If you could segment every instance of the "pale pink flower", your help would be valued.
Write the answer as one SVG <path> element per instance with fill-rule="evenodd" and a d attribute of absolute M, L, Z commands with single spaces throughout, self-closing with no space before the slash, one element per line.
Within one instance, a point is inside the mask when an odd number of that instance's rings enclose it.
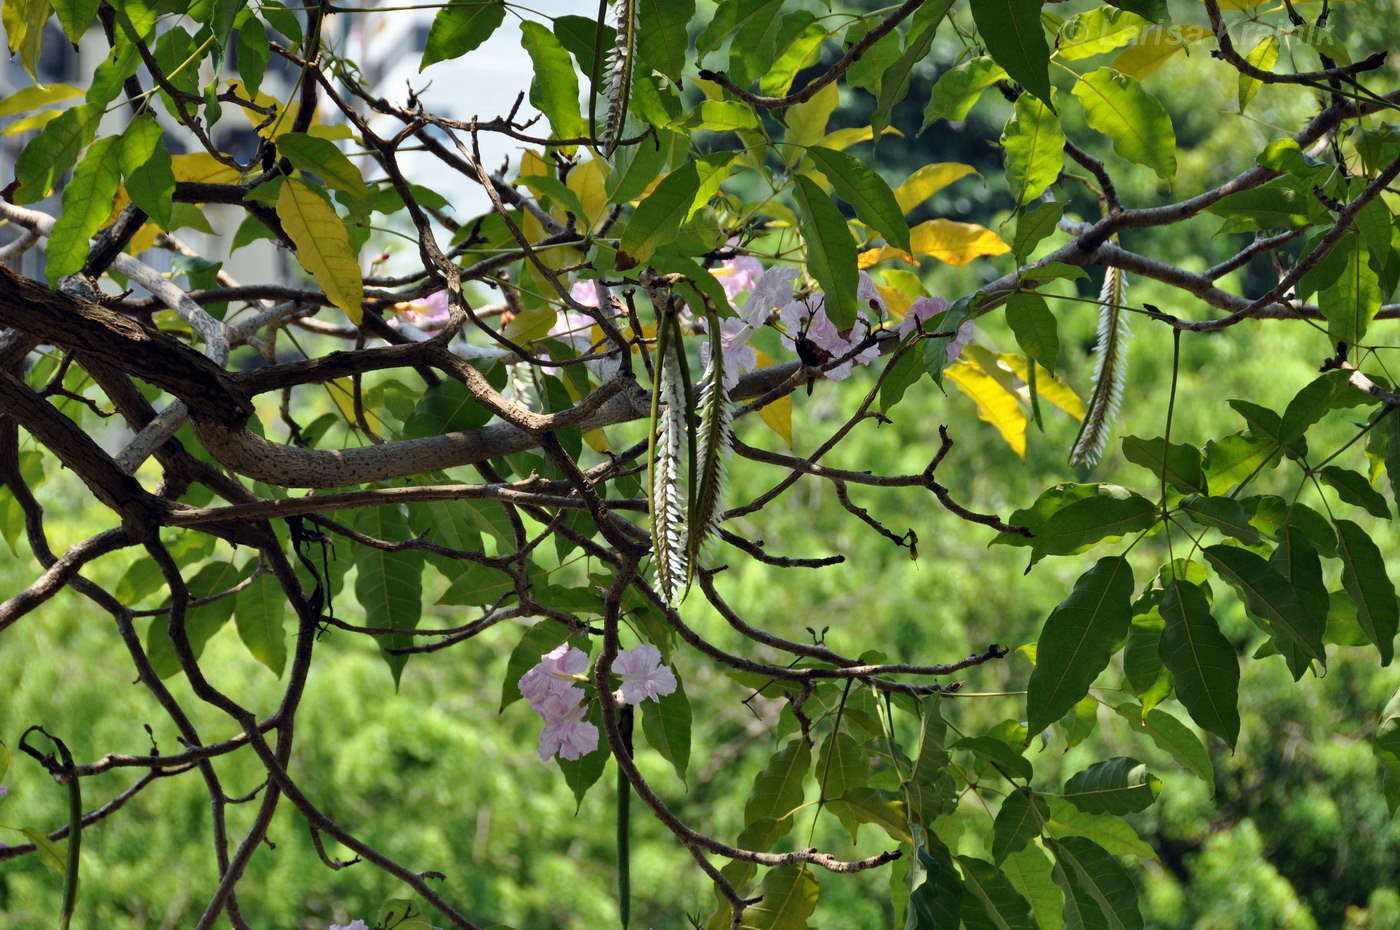
<path fill-rule="evenodd" d="M 522 694 L 538 712 L 538 703 L 550 695 L 568 692 L 578 681 L 577 677 L 588 669 L 588 656 L 583 651 L 564 643 L 549 653 L 542 656 L 540 662 L 525 673 L 518 683 Z"/>
<path fill-rule="evenodd" d="M 327 930 L 370 930 L 362 919 L 355 919 L 350 923 L 345 925 L 337 924 L 331 924 Z"/>
<path fill-rule="evenodd" d="M 728 318 L 720 320 L 720 331 L 721 351 L 723 358 L 723 384 L 726 390 L 730 390 L 737 384 L 739 373 L 753 370 L 757 365 L 756 350 L 748 344 L 749 337 L 756 327 L 740 318 Z M 709 366 L 711 345 L 708 339 L 702 343 L 700 353 L 702 366 Z"/>
<path fill-rule="evenodd" d="M 450 317 L 450 306 L 446 290 L 440 290 L 418 300 L 398 303 L 392 308 L 407 321 L 421 328 L 440 328 L 446 324 Z"/>
<path fill-rule="evenodd" d="M 599 735 L 597 727 L 584 719 L 587 709 L 582 689 L 570 688 L 565 692 L 548 694 L 539 704 L 532 705 L 546 721 L 540 737 L 539 756 L 542 761 L 556 754 L 567 760 L 575 760 L 597 749 Z"/>
<path fill-rule="evenodd" d="M 638 705 L 647 699 L 659 701 L 659 697 L 673 693 L 677 687 L 677 681 L 671 669 L 661 665 L 659 649 L 649 644 L 642 644 L 632 649 L 620 651 L 613 665 L 612 673 L 623 680 L 617 695 L 618 699 L 625 704 Z"/>
<path fill-rule="evenodd" d="M 870 323 L 864 309 L 858 309 L 856 325 L 843 337 L 825 312 L 823 294 L 815 294 L 789 303 L 780 310 L 780 319 L 793 339 L 803 338 L 831 360 L 845 356 L 859 346 L 863 346 L 854 357 L 826 371 L 824 376 L 833 381 L 843 380 L 849 376 L 854 364 L 867 364 L 879 358 L 879 346 L 872 341 L 869 345 L 864 345 L 870 330 Z"/>
<path fill-rule="evenodd" d="M 941 296 L 931 298 L 920 298 L 913 303 L 900 323 L 898 330 L 899 339 L 903 340 L 917 329 L 923 329 L 926 322 L 949 308 L 951 304 Z M 955 336 L 950 341 L 946 350 L 948 363 L 955 361 L 974 334 L 974 327 L 971 320 L 965 320 L 958 328 Z"/>
<path fill-rule="evenodd" d="M 739 313 L 740 318 L 756 327 L 766 322 L 772 312 L 791 302 L 793 293 L 793 283 L 798 275 L 798 270 L 790 266 L 774 266 L 765 271 L 754 283 L 753 288 Z"/>
<path fill-rule="evenodd" d="M 757 280 L 765 272 L 762 264 L 756 259 L 750 256 L 738 256 L 723 262 L 711 272 L 718 280 L 726 295 L 732 300 L 743 292 L 752 290 Z"/>

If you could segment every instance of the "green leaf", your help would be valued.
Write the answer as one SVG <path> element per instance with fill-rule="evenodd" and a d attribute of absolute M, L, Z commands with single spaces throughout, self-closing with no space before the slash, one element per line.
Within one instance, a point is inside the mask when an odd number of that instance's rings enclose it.
<path fill-rule="evenodd" d="M 1006 71 L 990 58 L 981 57 L 971 59 L 943 73 L 933 87 L 925 110 L 921 132 L 939 119 L 958 121 L 965 119 L 984 91 L 1007 76 Z"/>
<path fill-rule="evenodd" d="M 745 806 L 744 822 L 747 826 L 766 816 L 781 821 L 793 813 L 803 803 L 804 781 L 811 762 L 811 755 L 805 739 L 798 737 L 792 740 L 772 757 L 763 771 L 756 778 L 753 790 Z"/>
<path fill-rule="evenodd" d="M 21 827 L 16 829 L 30 840 L 35 846 L 39 862 L 54 873 L 60 876 L 66 876 L 67 843 L 63 841 L 57 842 L 51 840 L 45 832 L 39 829 L 31 827 Z"/>
<path fill-rule="evenodd" d="M 1293 525 L 1286 525 L 1279 531 L 1278 544 L 1268 563 L 1292 588 L 1297 599 L 1304 637 L 1313 645 L 1325 665 L 1326 653 L 1322 646 L 1329 609 L 1329 596 L 1323 580 L 1322 569 L 1318 553 L 1302 530 Z M 1311 654 L 1278 628 L 1271 628 L 1274 645 L 1285 658 L 1296 681 L 1310 665 Z"/>
<path fill-rule="evenodd" d="M 1141 706 L 1131 702 L 1125 702 L 1116 706 L 1115 710 L 1135 731 L 1147 734 L 1159 748 L 1171 755 L 1176 761 L 1203 781 L 1214 795 L 1215 790 L 1214 769 L 1209 752 L 1195 733 L 1172 714 L 1159 708 L 1149 709 L 1144 716 Z"/>
<path fill-rule="evenodd" d="M 1385 472 L 1393 498 L 1400 504 L 1400 410 L 1393 408 L 1385 414 L 1381 428 L 1384 432 L 1384 448 L 1383 457 L 1385 464 Z"/>
<path fill-rule="evenodd" d="M 1002 865 L 1002 869 L 1014 888 L 1030 905 L 1037 925 L 1041 930 L 1059 930 L 1063 926 L 1062 905 L 1063 896 L 1054 882 L 1052 861 L 1037 845 L 1033 844 L 1010 856 Z"/>
<path fill-rule="evenodd" d="M 1048 71 L 1049 52 L 1040 18 L 1041 0 L 980 0 L 971 5 L 974 22 L 991 58 L 1005 70 L 1011 78 L 1045 103 L 1053 107 Z"/>
<path fill-rule="evenodd" d="M 1245 56 L 1248 63 L 1263 71 L 1271 71 L 1277 61 L 1279 48 L 1278 36 L 1269 34 Z M 1247 106 L 1262 85 L 1262 81 L 1241 73 L 1238 80 L 1238 101 L 1240 112 L 1244 112 Z"/>
<path fill-rule="evenodd" d="M 1067 60 L 1079 60 L 1112 51 L 1134 42 L 1152 23 L 1135 13 L 1109 7 L 1100 7 L 1069 17 L 1059 31 L 1056 44 L 1057 57 Z"/>
<path fill-rule="evenodd" d="M 1161 788 L 1161 781 L 1150 774 L 1143 763 L 1129 757 L 1117 757 L 1093 765 L 1071 777 L 1066 783 L 1062 796 L 1082 810 L 1091 813 L 1122 814 L 1144 810 L 1154 802 Z"/>
<path fill-rule="evenodd" d="M 1375 400 L 1350 384 L 1350 371 L 1337 370 L 1322 374 L 1300 390 L 1290 401 L 1284 411 L 1278 431 L 1279 442 L 1285 446 L 1292 446 L 1306 434 L 1307 430 L 1332 410 L 1364 405 L 1374 404 Z"/>
<path fill-rule="evenodd" d="M 185 619 L 185 629 L 191 651 L 196 659 L 200 657 L 207 642 L 232 616 L 234 609 L 234 597 L 224 597 L 210 603 L 187 608 Z M 234 567 L 231 562 L 221 560 L 205 564 L 186 584 L 190 602 L 225 592 L 237 584 L 248 573 Z M 182 671 L 169 630 L 168 615 L 154 617 L 147 630 L 146 648 L 152 667 L 160 678 L 166 678 Z"/>
<path fill-rule="evenodd" d="M 770 870 L 761 883 L 758 892 L 763 899 L 744 910 L 740 930 L 805 930 L 808 926 L 808 920 L 815 911 L 821 888 L 805 866 L 779 866 Z"/>
<path fill-rule="evenodd" d="M 886 413 L 902 400 L 908 388 L 918 381 L 925 373 L 922 352 L 916 347 L 900 355 L 887 369 L 884 380 L 880 387 L 880 412 Z"/>
<path fill-rule="evenodd" d="M 1128 160 L 1150 167 L 1164 180 L 1172 179 L 1176 171 L 1176 141 L 1169 114 L 1159 101 L 1145 90 L 1132 78 L 1108 68 L 1101 68 L 1080 77 L 1072 92 L 1084 107 L 1089 126 L 1109 137 L 1117 154 Z"/>
<path fill-rule="evenodd" d="M 514 580 L 506 572 L 473 562 L 462 562 L 450 586 L 437 599 L 438 605 L 459 606 L 485 606 L 495 604 L 515 590 Z"/>
<path fill-rule="evenodd" d="M 530 57 L 534 67 L 534 74 L 529 93 L 529 102 L 544 114 L 552 127 L 552 135 L 557 138 L 577 138 L 587 135 L 588 127 L 579 107 L 579 88 L 573 63 L 567 51 L 556 36 L 540 23 L 526 20 L 520 24 L 522 46 Z"/>
<path fill-rule="evenodd" d="M 439 435 L 447 432 L 471 429 L 485 425 L 494 415 L 477 400 L 466 386 L 455 380 L 443 380 L 429 387 L 422 395 L 409 418 L 405 421 L 402 432 L 404 438 L 420 438 Z"/>
<path fill-rule="evenodd" d="M 576 800 L 576 815 L 581 806 L 582 802 L 588 791 L 599 779 L 602 775 L 610 756 L 609 752 L 600 747 L 576 760 L 569 760 L 557 755 L 555 760 Z M 601 730 L 601 707 L 595 700 L 590 706 L 586 720 Z"/>
<path fill-rule="evenodd" d="M 965 737 L 954 742 L 948 749 L 968 751 L 985 761 L 996 766 L 1004 777 L 1017 777 L 1028 780 L 1033 776 L 1032 763 L 1004 740 L 993 736 L 980 737 Z"/>
<path fill-rule="evenodd" d="M 1010 855 L 1021 850 L 1034 838 L 1040 834 L 1045 823 L 1049 818 L 1049 806 L 1044 798 L 1032 792 L 1013 790 L 1004 799 L 994 821 L 992 850 L 994 861 L 1000 863 Z"/>
<path fill-rule="evenodd" d="M 1012 246 L 1017 262 L 1021 264 L 1028 262 L 1033 251 L 1041 241 L 1055 232 L 1066 207 L 1062 200 L 1039 204 L 1021 214 L 1018 220 Z"/>
<path fill-rule="evenodd" d="M 1306 658 L 1326 662 L 1321 642 L 1322 624 L 1307 615 L 1290 584 L 1261 557 L 1244 549 L 1228 545 L 1217 545 L 1205 548 L 1203 553 L 1219 576 L 1238 592 L 1249 612 L 1267 622 L 1276 637 L 1285 639 Z"/>
<path fill-rule="evenodd" d="M 1007 122 L 1000 140 L 1004 153 L 1007 183 L 1018 204 L 1025 204 L 1039 197 L 1058 177 L 1063 167 L 1065 138 L 1059 118 L 1050 106 L 1028 95 L 1017 98 L 1012 118 Z"/>
<path fill-rule="evenodd" d="M 63 210 L 53 227 L 46 252 L 46 272 L 48 279 L 56 284 L 59 279 L 82 269 L 90 251 L 89 241 L 111 214 L 115 196 L 120 183 L 120 137 L 109 136 L 98 140 L 91 145 L 63 190 Z"/>
<path fill-rule="evenodd" d="M 806 11 L 796 10 L 791 13 L 782 35 L 792 36 L 776 59 L 759 81 L 759 92 L 766 95 L 779 96 L 787 94 L 797 74 L 814 63 L 820 54 L 820 45 L 833 35 L 822 23 Z M 833 82 L 829 87 L 836 87 L 837 82 Z"/>
<path fill-rule="evenodd" d="M 1277 463 L 1280 456 L 1277 444 L 1266 439 L 1242 433 L 1237 433 L 1206 443 L 1204 466 L 1208 492 L 1213 495 L 1223 494 L 1260 471 Z"/>
<path fill-rule="evenodd" d="M 1045 830 L 1051 837 L 1082 836 L 1092 840 L 1113 855 L 1155 858 L 1156 855 L 1151 846 L 1144 842 L 1129 823 L 1120 817 L 1113 815 L 1088 813 L 1080 810 L 1068 801 L 1050 795 L 1051 818 Z"/>
<path fill-rule="evenodd" d="M 683 684 L 678 677 L 676 690 L 670 694 L 661 696 L 658 701 L 645 701 L 641 704 L 643 731 L 650 746 L 672 765 L 679 779 L 685 783 L 691 744 L 692 716 L 691 706 L 685 693 Z"/>
<path fill-rule="evenodd" d="M 239 636 L 252 655 L 280 678 L 284 669 L 287 652 L 284 618 L 286 597 L 274 574 L 263 574 L 237 595 L 234 605 L 234 616 Z"/>
<path fill-rule="evenodd" d="M 1394 637 L 1400 624 L 1400 607 L 1397 603 L 1396 592 L 1387 572 L 1384 558 L 1376 545 L 1358 525 L 1349 520 L 1334 520 L 1338 533 L 1338 552 L 1343 562 L 1342 585 L 1357 607 L 1357 620 L 1371 641 L 1377 646 L 1383 666 L 1389 665 L 1393 656 Z"/>
<path fill-rule="evenodd" d="M 919 9 L 916 18 L 923 17 L 922 21 L 911 26 L 907 44 L 901 53 L 880 75 L 876 106 L 871 115 L 870 124 L 878 139 L 885 128 L 889 125 L 891 112 L 906 96 L 909 90 L 911 73 L 915 66 L 928 56 L 939 23 L 952 5 L 954 0 L 928 0 Z"/>
<path fill-rule="evenodd" d="M 672 82 L 679 83 L 689 43 L 687 27 L 696 10 L 694 0 L 639 0 L 638 49 L 643 59 L 654 69 L 667 76 Z"/>
<path fill-rule="evenodd" d="M 869 778 L 870 763 L 868 754 L 863 751 L 855 739 L 843 731 L 833 731 L 826 739 L 818 756 L 815 776 L 824 799 L 839 798 L 850 788 L 864 786 Z"/>
<path fill-rule="evenodd" d="M 1183 493 L 1205 493 L 1206 487 L 1201 452 L 1193 446 L 1183 443 L 1166 443 L 1160 438 L 1144 438 L 1128 436 L 1121 441 L 1124 457 L 1130 462 L 1142 466 L 1160 478 L 1164 471 L 1168 485 Z"/>
<path fill-rule="evenodd" d="M 856 323 L 856 292 L 858 280 L 856 248 L 845 219 L 830 198 L 809 178 L 799 175 L 795 178 L 794 194 L 801 210 L 800 227 L 807 250 L 806 261 L 808 271 L 821 287 L 825 295 L 825 311 L 837 330 L 843 332 L 850 330 Z"/>
<path fill-rule="evenodd" d="M 123 135 L 120 154 L 121 170 L 126 179 L 126 190 L 131 199 L 162 229 L 170 229 L 173 221 L 173 202 L 175 183 L 170 152 L 163 142 L 163 128 L 147 113 L 133 121 Z"/>
<path fill-rule="evenodd" d="M 638 206 L 622 232 L 619 249 L 639 262 L 647 262 L 659 246 L 674 238 L 681 224 L 689 213 L 700 186 L 700 179 L 695 161 L 688 161 L 679 168 L 667 175 Z"/>
<path fill-rule="evenodd" d="M 303 133 L 289 132 L 276 137 L 277 148 L 297 169 L 314 175 L 329 187 L 343 191 L 356 200 L 364 203 L 367 213 L 370 193 L 358 167 L 347 158 L 333 142 Z"/>
<path fill-rule="evenodd" d="M 95 22 L 100 0 L 52 0 L 53 9 L 65 33 L 71 42 L 76 44 Z"/>
<path fill-rule="evenodd" d="M 344 222 L 329 203 L 300 180 L 288 179 L 282 184 L 278 194 L 276 210 L 286 232 L 296 246 L 298 262 L 311 274 L 333 304 L 341 309 L 353 324 L 359 325 L 362 316 L 363 280 L 357 257 Z"/>
<path fill-rule="evenodd" d="M 850 819 L 860 823 L 868 823 L 880 826 L 895 842 L 912 843 L 905 803 L 897 793 L 866 786 L 851 787 L 838 799 L 827 802 L 831 809 L 844 820 Z"/>
<path fill-rule="evenodd" d="M 779 40 L 787 21 L 783 0 L 745 0 L 735 6 L 735 35 L 729 51 L 727 71 L 730 78 L 739 86 L 746 87 L 764 73 L 777 56 Z"/>
<path fill-rule="evenodd" d="M 1355 471 L 1334 466 L 1325 466 L 1317 473 L 1322 482 L 1332 487 L 1344 502 L 1361 507 L 1374 516 L 1384 520 L 1390 520 L 1389 508 L 1383 496 L 1371 486 L 1370 482 L 1362 475 Z"/>
<path fill-rule="evenodd" d="M 1027 703 L 1027 728 L 1031 734 L 1039 733 L 1066 713 L 1087 694 L 1090 686 L 1107 664 L 1113 650 L 1128 631 L 1133 583 L 1131 568 L 1123 557 L 1105 557 L 1076 582 L 1074 590 L 1050 615 L 1041 632 L 1037 648 L 1036 665 L 1029 681 Z"/>
<path fill-rule="evenodd" d="M 8 50 L 12 53 L 18 52 L 22 66 L 31 78 L 38 82 L 38 66 L 43 48 L 45 27 L 52 12 L 51 0 L 7 0 L 0 4 L 0 14 L 6 33 Z"/>
<path fill-rule="evenodd" d="M 19 184 L 12 198 L 16 204 L 34 203 L 49 195 L 57 182 L 76 162 L 79 154 L 92 138 L 101 114 L 100 108 L 80 104 L 68 110 L 47 124 L 38 135 L 33 138 L 17 158 L 14 168 L 14 175 Z"/>
<path fill-rule="evenodd" d="M 1009 518 L 1009 524 L 1026 527 L 1033 533 L 1032 540 L 1018 534 L 1001 533 L 992 540 L 994 544 L 1028 547 L 1034 545 L 1034 538 L 1039 536 L 1045 523 L 1053 514 L 1075 502 L 1096 496 L 1102 492 L 1105 486 L 1098 484 L 1061 483 L 1045 490 L 1030 507 L 1017 509 Z"/>
<path fill-rule="evenodd" d="M 1328 320 L 1328 335 L 1333 342 L 1344 342 L 1350 345 L 1360 345 L 1381 304 L 1383 297 L 1376 272 L 1371 267 L 1369 253 L 1360 235 L 1354 231 L 1344 237 L 1334 248 L 1341 261 L 1340 273 L 1334 281 L 1319 294 L 1318 303 Z"/>
<path fill-rule="evenodd" d="M 1189 494 L 1180 503 L 1181 509 L 1195 522 L 1201 525 L 1214 528 L 1249 545 L 1257 543 L 1259 539 L 1259 532 L 1249 521 L 1249 517 L 1240 502 L 1232 498 L 1206 496 L 1199 494 Z"/>
<path fill-rule="evenodd" d="M 364 609 L 366 626 L 410 630 L 417 628 L 422 612 L 421 572 L 424 560 L 420 550 L 386 551 L 369 546 L 357 546 L 354 551 L 354 563 L 356 567 L 355 599 Z M 411 531 L 399 506 L 368 507 L 356 514 L 355 527 L 363 533 L 390 542 L 411 538 Z M 377 637 L 382 657 L 392 674 L 397 688 L 408 655 L 391 653 L 386 650 L 415 644 L 415 637 L 397 634 Z"/>
<path fill-rule="evenodd" d="M 1047 555 L 1066 555 L 1083 551 L 1103 541 L 1116 539 L 1128 534 L 1147 530 L 1156 522 L 1158 514 L 1153 502 L 1125 488 L 1103 484 L 1098 495 L 1072 503 L 1051 515 L 1040 528 L 1033 543 L 1032 563 Z"/>
<path fill-rule="evenodd" d="M 542 620 L 526 630 L 508 658 L 505 676 L 503 680 L 500 707 L 501 711 L 522 697 L 519 687 L 519 680 L 528 670 L 538 664 L 542 658 L 567 640 L 569 635 L 568 628 L 552 620 Z"/>
<path fill-rule="evenodd" d="M 846 153 L 814 145 L 807 149 L 807 155 L 832 184 L 840 197 L 852 205 L 859 219 L 879 232 L 887 242 L 907 253 L 911 248 L 908 224 L 904 221 L 904 213 L 890 188 L 882 178 L 858 159 Z"/>
<path fill-rule="evenodd" d="M 254 16 L 250 16 L 239 26 L 235 47 L 239 75 L 247 92 L 252 95 L 258 95 L 270 58 L 270 47 L 266 29 L 261 21 Z"/>
<path fill-rule="evenodd" d="M 962 921 L 967 930 L 1033 930 L 1036 926 L 1031 915 L 1030 905 L 1016 890 L 1001 869 L 986 861 L 966 856 L 958 856 L 957 860 L 964 877 L 961 914 Z"/>
<path fill-rule="evenodd" d="M 1006 319 L 1025 355 L 1033 359 L 1052 372 L 1056 368 L 1059 352 L 1059 340 L 1056 318 L 1050 311 L 1044 299 L 1036 294 L 1016 292 L 1009 297 L 1006 304 Z"/>
<path fill-rule="evenodd" d="M 460 57 L 478 48 L 503 22 L 506 10 L 505 0 L 482 0 L 478 3 L 445 6 L 437 12 L 430 27 L 419 68 L 420 72 L 433 63 Z"/>
<path fill-rule="evenodd" d="M 1176 694 L 1197 724 L 1224 739 L 1233 749 L 1239 733 L 1238 698 L 1239 664 L 1234 648 L 1219 630 L 1204 593 L 1198 586 L 1185 581 L 1171 581 L 1159 609 L 1166 623 L 1161 640 L 1162 659 L 1171 674 Z"/>
<path fill-rule="evenodd" d="M 1065 926 L 1071 930 L 1103 927 L 1118 930 L 1141 930 L 1143 924 L 1137 901 L 1136 889 L 1126 869 L 1104 849 L 1087 838 L 1073 836 L 1045 842 L 1055 859 L 1055 879 L 1065 894 L 1064 912 Z"/>
<path fill-rule="evenodd" d="M 670 147 L 664 140 L 675 140 L 678 134 L 662 132 L 663 144 L 647 143 L 620 148 L 614 155 L 614 169 L 605 182 L 605 193 L 610 203 L 625 203 L 637 197 L 662 173 L 669 154 Z"/>

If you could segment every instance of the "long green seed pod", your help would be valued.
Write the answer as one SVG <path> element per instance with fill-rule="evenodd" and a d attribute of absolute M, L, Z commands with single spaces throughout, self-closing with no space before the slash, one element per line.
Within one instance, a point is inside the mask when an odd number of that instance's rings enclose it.
<path fill-rule="evenodd" d="M 1102 456 L 1121 403 L 1127 368 L 1127 341 L 1131 336 L 1130 315 L 1123 306 L 1126 290 L 1126 277 L 1120 268 L 1110 267 L 1106 273 L 1100 296 L 1101 304 L 1096 351 L 1095 386 L 1081 427 L 1069 456 L 1071 466 L 1094 465 Z"/>
<path fill-rule="evenodd" d="M 705 544 L 717 528 L 726 476 L 726 463 L 732 449 L 731 438 L 732 407 L 724 381 L 724 364 L 719 318 L 714 312 L 709 312 L 707 319 L 710 341 L 710 353 L 699 391 L 698 451 L 694 463 L 692 483 L 695 490 L 689 521 L 688 563 L 693 572 Z"/>
<path fill-rule="evenodd" d="M 656 383 L 653 391 L 649 445 L 649 503 L 654 562 L 657 582 L 663 596 L 672 604 L 678 603 L 686 587 L 689 576 L 687 559 L 688 537 L 685 515 L 687 497 L 682 478 L 687 449 L 686 406 L 682 370 L 685 363 L 679 347 L 674 316 L 659 319 L 656 364 Z"/>

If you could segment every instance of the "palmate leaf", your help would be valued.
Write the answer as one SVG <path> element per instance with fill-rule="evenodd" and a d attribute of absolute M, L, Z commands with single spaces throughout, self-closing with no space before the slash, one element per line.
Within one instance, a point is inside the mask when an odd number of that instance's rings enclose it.
<path fill-rule="evenodd" d="M 1137 900 L 1136 890 L 1126 869 L 1111 855 L 1092 841 L 1082 837 L 1067 837 L 1060 840 L 1048 840 L 1046 844 L 1055 858 L 1055 879 L 1065 893 L 1064 916 L 1066 930 L 1076 930 L 1101 927 L 1110 930 L 1141 930 L 1143 923 Z"/>
<path fill-rule="evenodd" d="M 1169 584 L 1159 610 L 1166 622 L 1161 641 L 1162 660 L 1171 673 L 1177 695 L 1197 724 L 1221 737 L 1233 748 L 1239 733 L 1238 695 L 1239 667 L 1235 649 L 1219 630 L 1204 594 L 1198 586 L 1185 581 L 1174 581 Z"/>
<path fill-rule="evenodd" d="M 1120 557 L 1105 557 L 1078 580 L 1071 595 L 1053 611 L 1041 632 L 1037 648 L 1036 665 L 1029 682 L 1027 701 L 1027 728 L 1032 735 L 1038 733 L 1062 716 L 1086 695 L 1091 684 L 1108 663 L 1112 650 L 1126 634 L 1131 617 L 1132 571 L 1126 560 Z"/>

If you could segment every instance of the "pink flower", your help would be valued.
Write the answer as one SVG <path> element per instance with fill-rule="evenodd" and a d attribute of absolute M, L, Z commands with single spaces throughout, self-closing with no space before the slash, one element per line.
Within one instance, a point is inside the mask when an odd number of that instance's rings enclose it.
<path fill-rule="evenodd" d="M 661 665 L 659 649 L 649 644 L 642 644 L 633 649 L 620 651 L 613 665 L 612 673 L 623 680 L 617 695 L 619 700 L 625 704 L 638 705 L 647 699 L 658 701 L 660 696 L 672 694 L 677 688 L 676 676 L 669 668 Z"/>
<path fill-rule="evenodd" d="M 450 304 L 445 290 L 439 290 L 421 299 L 410 302 L 395 303 L 393 309 L 405 319 L 416 326 L 428 328 L 440 328 L 446 324 L 450 317 Z"/>
<path fill-rule="evenodd" d="M 766 322 L 772 311 L 781 308 L 792 300 L 793 282 L 798 274 L 797 268 L 788 266 L 774 266 L 766 271 L 755 281 L 751 292 L 739 313 L 740 318 L 756 327 Z"/>
<path fill-rule="evenodd" d="M 546 721 L 540 737 L 539 757 L 543 761 L 558 753 L 563 759 L 574 760 L 597 749 L 599 735 L 597 727 L 584 719 L 587 711 L 584 692 L 578 688 L 570 688 L 563 692 L 551 693 L 536 704 L 532 704 Z"/>
<path fill-rule="evenodd" d="M 338 924 L 331 924 L 327 930 L 370 930 L 362 919 L 355 919 L 349 924 L 344 925 Z"/>
<path fill-rule="evenodd" d="M 780 318 L 794 340 L 803 339 L 817 350 L 820 363 L 846 356 L 859 346 L 863 346 L 853 358 L 824 372 L 826 377 L 836 382 L 849 377 L 854 364 L 867 364 L 879 358 L 879 347 L 874 342 L 864 345 L 870 330 L 870 321 L 863 308 L 858 308 L 856 325 L 844 337 L 836 328 L 824 310 L 824 295 L 816 294 L 789 303 L 780 310 Z"/>
<path fill-rule="evenodd" d="M 899 339 L 903 340 L 917 329 L 923 330 L 926 322 L 949 308 L 949 302 L 940 296 L 931 298 L 921 298 L 915 301 L 901 321 L 898 330 Z M 974 327 L 971 320 L 965 320 L 958 328 L 954 337 L 949 342 L 946 350 L 948 363 L 955 361 L 974 334 Z"/>
<path fill-rule="evenodd" d="M 727 318 L 720 321 L 720 337 L 724 368 L 723 383 L 726 390 L 732 389 L 737 383 L 740 373 L 754 369 L 757 365 L 756 350 L 748 344 L 748 339 L 755 327 L 743 319 L 735 318 Z M 711 344 L 707 339 L 701 346 L 701 362 L 703 366 L 708 366 L 710 360 Z"/>
<path fill-rule="evenodd" d="M 588 669 L 588 656 L 583 651 L 564 643 L 549 653 L 542 656 L 540 662 L 525 673 L 518 683 L 522 694 L 538 712 L 539 703 L 549 696 L 570 691 L 577 682 L 577 676 L 582 674 Z"/>
<path fill-rule="evenodd" d="M 723 262 L 711 272 L 718 280 L 726 295 L 732 300 L 740 293 L 751 290 L 764 271 L 762 264 L 756 259 L 750 256 L 737 256 Z"/>

